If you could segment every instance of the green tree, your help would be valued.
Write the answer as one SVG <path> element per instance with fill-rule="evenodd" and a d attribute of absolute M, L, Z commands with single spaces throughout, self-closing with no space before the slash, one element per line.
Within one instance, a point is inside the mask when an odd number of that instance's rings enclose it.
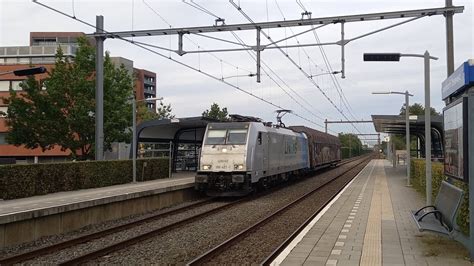
<path fill-rule="evenodd" d="M 349 133 L 347 134 L 341 133 L 340 132 L 338 136 L 341 143 L 341 146 L 342 158 L 347 158 L 357 156 L 361 154 L 362 154 L 363 150 L 362 144 L 360 140 L 357 136 L 357 135 Z"/>
<path fill-rule="evenodd" d="M 425 110 L 424 106 L 418 103 L 414 103 L 416 104 L 410 105 L 409 112 L 410 110 L 410 115 L 423 115 L 425 114 Z M 430 107 L 431 113 L 431 115 L 441 115 L 432 107 Z M 405 115 L 405 110 L 406 110 L 405 106 L 402 106 L 400 110 L 400 115 Z"/>
<path fill-rule="evenodd" d="M 145 102 L 142 101 L 137 103 L 137 119 L 138 123 L 156 119 L 167 119 L 174 118 L 175 116 L 172 112 L 171 104 L 165 105 L 161 100 L 156 112 L 153 111 L 148 108 Z"/>
<path fill-rule="evenodd" d="M 10 97 L 5 100 L 9 106 L 6 122 L 10 129 L 7 136 L 7 142 L 18 146 L 23 144 L 28 148 L 35 148 L 39 147 L 46 151 L 58 145 L 63 150 L 70 150 L 72 158 L 85 159 L 94 159 L 95 127 L 95 50 L 84 37 L 77 40 L 79 44 L 74 62 L 65 57 L 60 49 L 57 50 L 55 65 L 48 78 L 44 81 L 45 90 L 42 90 L 40 85 L 33 77 L 29 77 L 22 85 L 23 92 L 10 91 Z M 114 67 L 107 52 L 104 62 L 104 149 L 110 149 L 112 141 L 129 141 L 131 136 L 130 130 L 131 122 L 131 105 L 128 100 L 133 90 L 131 77 L 123 66 Z"/>
<path fill-rule="evenodd" d="M 202 114 L 203 117 L 206 117 L 216 119 L 221 121 L 225 121 L 229 120 L 227 108 L 225 107 L 221 109 L 217 103 L 213 103 L 210 108 L 211 109 L 206 109 Z"/>

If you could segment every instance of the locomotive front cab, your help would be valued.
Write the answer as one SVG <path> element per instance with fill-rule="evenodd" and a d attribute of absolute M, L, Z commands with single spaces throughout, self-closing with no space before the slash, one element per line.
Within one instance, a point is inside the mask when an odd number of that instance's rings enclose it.
<path fill-rule="evenodd" d="M 206 191 L 208 195 L 216 194 L 223 195 L 227 195 L 247 193 L 250 188 L 250 184 L 247 172 L 247 148 L 249 127 L 249 123 L 235 122 L 229 123 L 213 123 L 208 125 L 201 150 L 199 169 L 195 179 L 196 189 L 202 191 Z"/>

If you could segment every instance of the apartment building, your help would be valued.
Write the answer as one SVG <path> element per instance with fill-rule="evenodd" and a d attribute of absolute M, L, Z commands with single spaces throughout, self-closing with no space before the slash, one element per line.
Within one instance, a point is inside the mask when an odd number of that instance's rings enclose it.
<path fill-rule="evenodd" d="M 27 77 L 19 77 L 12 74 L 2 74 L 2 73 L 14 70 L 32 67 L 45 67 L 50 71 L 54 66 L 56 49 L 60 46 L 65 56 L 74 61 L 75 56 L 77 49 L 77 38 L 86 34 L 79 32 L 30 32 L 30 46 L 0 47 L 0 112 L 4 113 L 8 112 L 8 105 L 1 99 L 9 97 L 9 88 L 14 90 L 21 91 L 20 83 Z M 70 152 L 61 150 L 60 146 L 53 149 L 44 151 L 39 148 L 35 149 L 28 149 L 22 146 L 17 147 L 7 143 L 5 138 L 8 131 L 5 121 L 5 117 L 0 113 L 0 163 L 10 161 L 15 161 L 18 163 L 29 163 L 46 162 L 66 160 Z M 142 69 L 137 69 L 133 67 L 133 61 L 122 57 L 111 57 L 112 62 L 118 66 L 123 64 L 135 80 L 134 84 L 137 100 L 154 97 L 156 97 L 156 74 L 150 71 Z M 47 78 L 47 73 L 36 75 L 35 78 L 40 82 Z M 149 109 L 155 111 L 155 103 L 148 103 Z M 94 44 L 94 39 L 90 39 L 91 43 Z"/>

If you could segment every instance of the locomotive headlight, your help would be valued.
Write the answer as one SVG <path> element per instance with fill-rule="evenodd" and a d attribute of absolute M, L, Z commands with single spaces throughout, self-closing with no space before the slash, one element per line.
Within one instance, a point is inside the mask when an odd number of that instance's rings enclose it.
<path fill-rule="evenodd" d="M 244 168 L 243 164 L 235 164 L 234 166 L 234 170 L 243 170 Z"/>
<path fill-rule="evenodd" d="M 226 150 L 228 149 L 224 148 L 222 150 L 223 153 L 226 153 L 228 151 Z"/>
<path fill-rule="evenodd" d="M 202 169 L 203 167 L 203 170 L 210 170 L 212 167 L 212 165 L 203 165 Z"/>

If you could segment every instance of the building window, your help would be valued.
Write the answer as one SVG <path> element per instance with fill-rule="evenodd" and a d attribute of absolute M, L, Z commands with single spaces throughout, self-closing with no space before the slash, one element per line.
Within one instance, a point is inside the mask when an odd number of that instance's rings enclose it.
<path fill-rule="evenodd" d="M 10 81 L 0 81 L 0 91 L 9 91 L 10 87 Z"/>
<path fill-rule="evenodd" d="M 6 64 L 16 64 L 18 62 L 18 58 L 6 58 Z"/>
<path fill-rule="evenodd" d="M 12 81 L 12 89 L 16 91 L 22 90 L 21 83 L 24 81 Z"/>
<path fill-rule="evenodd" d="M 8 107 L 6 106 L 0 106 L 0 117 L 6 117 L 8 111 Z"/>
<path fill-rule="evenodd" d="M 7 144 L 6 137 L 7 133 L 0 133 L 0 144 Z"/>
<path fill-rule="evenodd" d="M 41 90 L 46 90 L 47 88 L 47 79 L 42 79 L 41 81 L 40 79 L 40 84 Z"/>

